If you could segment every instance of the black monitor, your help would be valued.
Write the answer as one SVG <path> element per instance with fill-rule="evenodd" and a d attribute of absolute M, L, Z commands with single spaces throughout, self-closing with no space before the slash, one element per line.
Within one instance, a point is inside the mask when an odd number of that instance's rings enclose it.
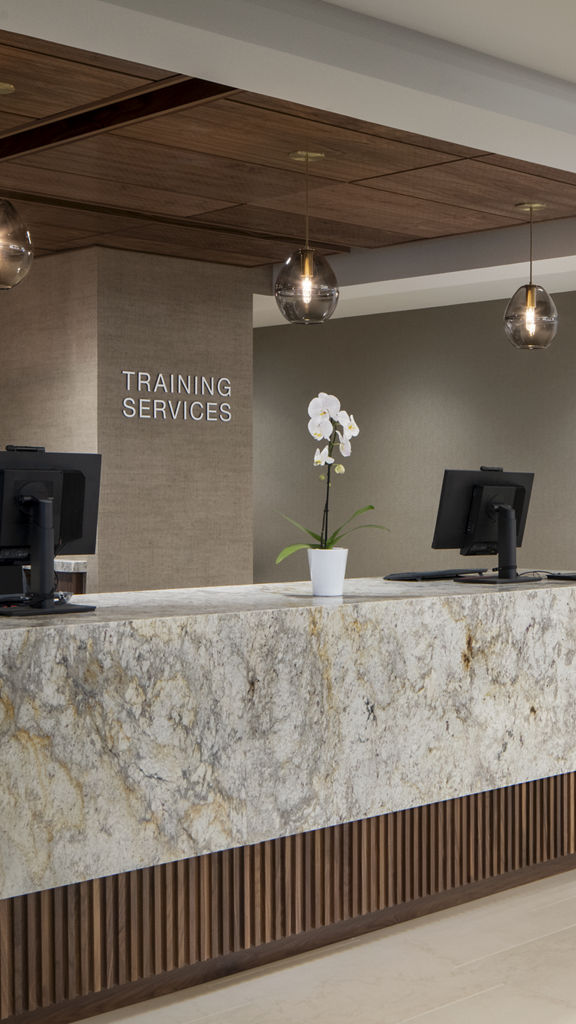
<path fill-rule="evenodd" d="M 481 467 L 481 470 L 445 470 L 432 546 L 436 549 L 459 548 L 462 555 L 498 555 L 497 575 L 465 575 L 462 582 L 498 583 L 537 582 L 540 578 L 517 574 L 516 549 L 522 542 L 533 481 L 533 473 L 506 473 L 500 467 Z"/>
<path fill-rule="evenodd" d="M 55 595 L 54 555 L 89 554 L 95 552 L 101 458 L 100 454 L 68 453 L 50 453 L 41 448 L 7 446 L 6 451 L 0 453 L 0 580 L 22 579 L 21 567 L 29 563 L 31 567 L 29 593 L 21 585 L 12 593 L 0 593 L 0 615 L 39 615 L 93 610 L 93 606 L 68 604 L 62 595 Z"/>

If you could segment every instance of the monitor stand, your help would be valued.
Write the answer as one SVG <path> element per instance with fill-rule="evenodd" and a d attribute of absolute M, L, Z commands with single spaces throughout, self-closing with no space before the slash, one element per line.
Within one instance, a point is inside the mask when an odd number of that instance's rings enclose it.
<path fill-rule="evenodd" d="M 30 555 L 31 575 L 30 584 L 31 592 L 27 594 L 11 594 L 0 596 L 0 616 L 31 616 L 61 614 L 94 611 L 96 606 L 71 604 L 61 595 L 54 593 L 54 550 L 53 499 L 25 496 L 20 499 L 21 506 L 30 516 Z"/>
<path fill-rule="evenodd" d="M 516 551 L 517 543 L 516 512 L 512 506 L 505 504 L 492 504 L 490 513 L 497 517 L 498 533 L 498 575 L 472 575 L 458 578 L 458 582 L 489 584 L 516 584 L 538 582 L 542 582 L 542 577 L 533 575 L 519 575 L 517 571 Z"/>

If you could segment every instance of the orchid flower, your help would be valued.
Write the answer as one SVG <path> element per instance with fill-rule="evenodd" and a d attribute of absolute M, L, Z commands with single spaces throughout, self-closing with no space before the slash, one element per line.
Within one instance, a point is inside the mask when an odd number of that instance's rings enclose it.
<path fill-rule="evenodd" d="M 340 401 L 334 396 L 320 391 L 318 396 L 311 400 L 308 407 L 308 414 L 310 418 L 327 415 L 336 420 L 340 411 Z"/>
<path fill-rule="evenodd" d="M 329 440 L 333 432 L 333 426 L 332 421 L 329 416 L 318 416 L 311 418 L 308 424 L 308 429 L 310 433 L 316 440 L 320 440 L 324 439 Z"/>
<path fill-rule="evenodd" d="M 324 439 L 329 440 L 333 432 L 334 426 L 332 421 L 337 419 L 340 409 L 340 401 L 334 396 L 320 391 L 318 396 L 310 401 L 308 408 L 308 414 L 310 418 L 308 429 L 312 436 L 317 440 Z"/>
<path fill-rule="evenodd" d="M 343 457 L 349 457 L 351 453 L 351 445 L 349 439 L 345 436 L 338 430 L 337 433 L 339 440 L 339 448 L 340 452 Z"/>
<path fill-rule="evenodd" d="M 359 429 L 355 421 L 353 416 L 349 416 L 347 412 L 342 409 L 338 414 L 337 418 L 344 431 L 344 437 L 348 438 L 358 436 L 359 432 Z"/>
<path fill-rule="evenodd" d="M 316 449 L 314 460 L 314 465 L 318 466 L 329 465 L 334 463 L 334 459 L 329 455 L 329 447 L 327 444 L 321 452 L 320 449 Z"/>

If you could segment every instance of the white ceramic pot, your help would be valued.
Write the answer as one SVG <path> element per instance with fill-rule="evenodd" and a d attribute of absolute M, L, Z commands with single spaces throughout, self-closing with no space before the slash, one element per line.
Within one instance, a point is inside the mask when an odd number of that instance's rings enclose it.
<path fill-rule="evenodd" d="M 343 586 L 344 582 L 348 549 L 336 547 L 329 549 L 307 549 L 308 559 L 313 592 L 313 596 L 341 596 L 343 592 Z"/>

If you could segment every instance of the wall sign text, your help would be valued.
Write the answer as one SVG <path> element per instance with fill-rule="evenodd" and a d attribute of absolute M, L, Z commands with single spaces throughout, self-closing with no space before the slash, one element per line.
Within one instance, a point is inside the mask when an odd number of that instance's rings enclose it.
<path fill-rule="evenodd" d="M 129 419 L 148 419 L 168 421 L 185 420 L 189 421 L 228 422 L 233 418 L 230 399 L 232 388 L 230 378 L 223 376 L 190 375 L 171 372 L 153 372 L 138 370 L 121 370 L 124 391 L 128 393 L 122 400 L 122 415 Z"/>

